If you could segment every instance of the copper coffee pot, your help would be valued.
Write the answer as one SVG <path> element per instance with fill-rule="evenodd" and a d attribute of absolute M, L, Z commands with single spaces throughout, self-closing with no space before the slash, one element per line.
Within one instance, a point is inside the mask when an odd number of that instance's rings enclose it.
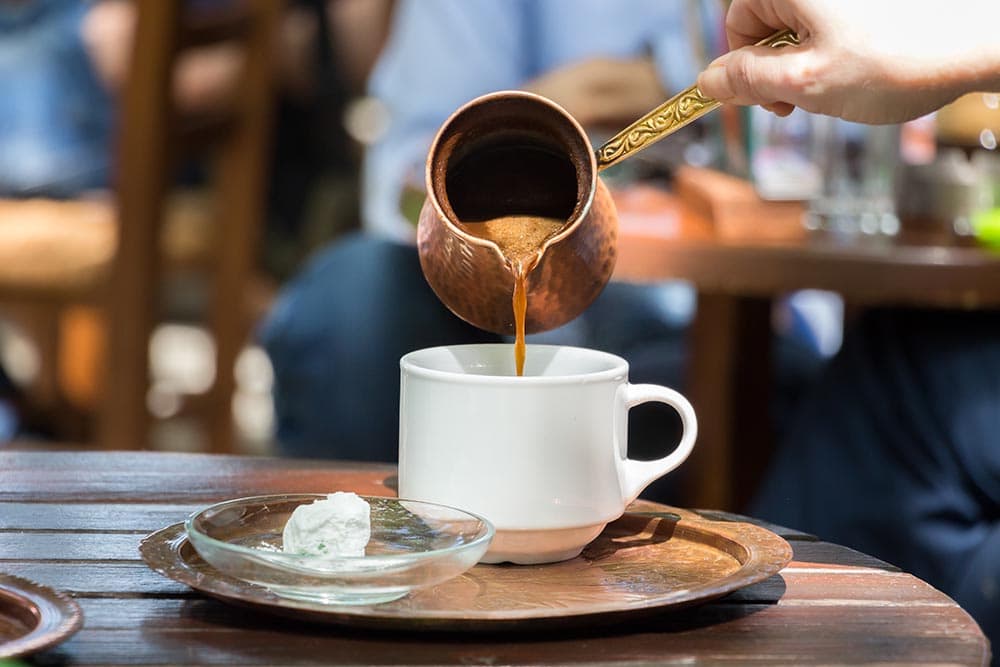
<path fill-rule="evenodd" d="M 567 220 L 558 233 L 544 243 L 540 260 L 530 275 L 525 329 L 528 334 L 556 328 L 578 316 L 596 298 L 612 274 L 616 258 L 617 214 L 610 193 L 597 174 L 722 105 L 693 86 L 682 91 L 617 134 L 595 152 L 580 124 L 557 104 L 541 96 L 521 91 L 503 91 L 482 96 L 459 108 L 443 125 L 431 145 L 426 168 L 427 198 L 420 213 L 417 236 L 419 255 L 424 275 L 441 301 L 458 316 L 481 329 L 503 334 L 514 334 L 512 305 L 513 275 L 495 243 L 469 233 L 462 222 L 477 222 L 508 215 L 530 215 Z M 799 43 L 795 33 L 782 30 L 759 44 L 776 47 Z"/>

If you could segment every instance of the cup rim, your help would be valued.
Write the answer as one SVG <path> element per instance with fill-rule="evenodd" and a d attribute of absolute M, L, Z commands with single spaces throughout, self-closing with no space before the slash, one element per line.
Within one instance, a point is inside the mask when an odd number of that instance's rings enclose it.
<path fill-rule="evenodd" d="M 618 379 L 627 380 L 629 365 L 624 358 L 604 351 L 576 346 L 547 344 L 527 344 L 527 353 L 530 357 L 531 350 L 548 349 L 556 349 L 567 350 L 604 359 L 610 364 L 610 368 L 584 373 L 536 376 L 496 375 L 488 375 L 430 368 L 417 362 L 419 357 L 444 350 L 487 348 L 505 348 L 513 355 L 513 343 L 480 343 L 476 344 L 444 345 L 425 348 L 412 351 L 402 356 L 399 363 L 402 373 L 414 376 L 465 384 L 512 385 L 576 384 L 605 382 Z"/>

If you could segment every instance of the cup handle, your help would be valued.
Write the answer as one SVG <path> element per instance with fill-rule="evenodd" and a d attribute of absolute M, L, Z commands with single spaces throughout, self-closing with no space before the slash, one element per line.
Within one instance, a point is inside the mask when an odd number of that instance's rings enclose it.
<path fill-rule="evenodd" d="M 679 414 L 682 424 L 683 432 L 679 443 L 672 452 L 662 458 L 650 461 L 640 461 L 627 458 L 627 450 L 622 461 L 621 474 L 621 487 L 626 505 L 634 501 L 642 491 L 653 481 L 673 470 L 686 460 L 693 448 L 697 435 L 697 420 L 691 404 L 679 392 L 663 386 L 652 384 L 626 384 L 620 386 L 620 395 L 625 412 L 639 404 L 652 401 L 663 403 L 672 406 Z"/>

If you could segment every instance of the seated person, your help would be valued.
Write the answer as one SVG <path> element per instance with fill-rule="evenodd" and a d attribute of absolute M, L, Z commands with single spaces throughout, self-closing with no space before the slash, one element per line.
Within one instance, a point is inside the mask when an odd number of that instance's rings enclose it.
<path fill-rule="evenodd" d="M 642 0 L 619 3 L 590 0 L 573 3 L 571 12 L 563 1 L 497 2 L 487 0 L 423 0 L 400 3 L 388 42 L 370 82 L 370 92 L 382 102 L 390 119 L 388 130 L 367 152 L 364 175 L 363 220 L 366 233 L 346 239 L 319 255 L 283 293 L 260 334 L 274 365 L 279 451 L 286 455 L 391 461 L 397 460 L 399 357 L 414 349 L 428 346 L 501 340 L 499 336 L 475 329 L 452 315 L 425 284 L 414 243 L 416 214 L 423 200 L 423 174 L 427 150 L 438 128 L 455 109 L 480 94 L 506 89 L 528 89 L 552 98 L 589 127 L 621 128 L 693 81 L 704 60 L 701 50 L 714 51 L 710 37 L 700 41 L 689 25 L 716 26 L 715 2 L 683 3 Z M 583 345 L 619 354 L 631 363 L 631 380 L 679 386 L 683 372 L 683 334 L 693 309 L 694 295 L 682 284 L 640 285 L 611 283 L 582 316 L 558 330 L 530 336 L 528 341 Z M 633 455 L 660 455 L 676 441 L 669 412 L 656 408 L 632 413 Z M 677 147 L 673 138 L 662 147 Z"/>
<path fill-rule="evenodd" d="M 370 82 L 370 92 L 384 104 L 390 118 L 389 131 L 367 152 L 364 175 L 363 220 L 366 233 L 343 241 L 316 258 L 282 296 L 261 333 L 276 370 L 275 393 L 281 453 L 287 454 L 395 461 L 398 435 L 398 359 L 407 351 L 432 345 L 501 340 L 460 321 L 439 302 L 422 277 L 415 246 L 414 210 L 422 203 L 423 171 L 427 149 L 440 124 L 463 103 L 483 93 L 505 89 L 529 89 L 553 98 L 588 125 L 627 123 L 663 101 L 670 91 L 690 85 L 703 62 L 688 37 L 686 7 L 714 8 L 715 4 L 686 5 L 648 0 L 612 5 L 596 0 L 575 3 L 571 12 L 558 0 L 500 3 L 478 0 L 433 0 L 400 3 L 388 42 Z M 533 339 L 580 344 L 625 354 L 633 363 L 633 379 L 678 384 L 680 373 L 679 335 L 691 308 L 677 318 L 670 288 L 611 284 L 586 314 L 560 330 Z M 639 354 L 651 360 L 646 371 L 634 364 Z M 644 353 L 646 344 L 659 348 Z"/>
<path fill-rule="evenodd" d="M 866 313 L 848 332 L 843 346 L 793 420 L 782 447 L 749 512 L 755 516 L 806 531 L 877 556 L 928 581 L 956 599 L 994 640 L 1000 637 L 1000 444 L 1000 312 L 977 312 L 889 309 Z"/>
<path fill-rule="evenodd" d="M 796 418 L 750 513 L 868 552 L 916 574 L 955 598 L 977 621 L 996 647 L 1000 634 L 1000 312 L 890 309 L 867 312 L 845 337 L 845 344 Z M 747 46 L 778 29 L 791 26 L 808 37 L 802 48 L 772 53 L 742 47 L 717 62 L 700 77 L 699 85 L 706 94 L 735 103 L 762 104 L 782 115 L 797 106 L 810 111 L 868 123 L 900 122 L 927 114 L 968 92 L 1000 89 L 1000 53 L 994 27 L 1000 19 L 1000 6 L 992 0 L 958 0 L 944 13 L 925 5 L 910 5 L 902 22 L 898 8 L 838 0 L 787 0 L 778 16 L 769 0 L 734 0 L 727 21 L 732 47 Z M 935 43 L 931 58 L 926 46 Z"/>

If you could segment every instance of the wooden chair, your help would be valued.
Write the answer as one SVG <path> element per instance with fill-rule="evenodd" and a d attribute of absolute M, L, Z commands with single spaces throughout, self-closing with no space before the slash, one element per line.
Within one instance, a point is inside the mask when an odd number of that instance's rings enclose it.
<path fill-rule="evenodd" d="M 233 437 L 231 402 L 234 386 L 233 366 L 247 330 L 241 306 L 264 213 L 264 176 L 269 127 L 275 41 L 281 6 L 280 0 L 246 0 L 220 14 L 187 17 L 181 2 L 142 1 L 140 7 L 132 68 L 124 98 L 119 151 L 118 200 L 120 221 L 119 246 L 109 292 L 110 351 L 113 358 L 107 377 L 100 438 L 102 445 L 113 448 L 137 448 L 146 443 L 148 423 L 145 389 L 148 385 L 148 343 L 157 314 L 160 266 L 157 260 L 165 197 L 172 169 L 183 155 L 211 148 L 215 153 L 216 252 L 210 323 L 216 346 L 216 375 L 210 395 L 210 441 L 215 452 L 232 449 Z M 228 110 L 212 117 L 182 119 L 172 105 L 172 81 L 178 57 L 188 48 L 238 39 L 244 46 L 243 76 Z"/>
<path fill-rule="evenodd" d="M 120 110 L 114 207 L 105 202 L 39 203 L 66 212 L 66 206 L 77 206 L 92 218 L 86 232 L 80 232 L 80 220 L 66 220 L 42 239 L 36 258 L 54 266 L 47 274 L 26 259 L 20 271 L 0 271 L 0 296 L 34 304 L 42 300 L 56 308 L 80 301 L 98 303 L 104 309 L 107 333 L 107 374 L 102 378 L 98 446 L 113 449 L 148 448 L 150 419 L 145 402 L 149 384 L 149 340 L 160 314 L 164 271 L 177 258 L 163 255 L 165 211 L 178 164 L 194 155 L 211 159 L 211 227 L 207 252 L 193 262 L 209 271 L 212 286 L 207 318 L 216 346 L 216 380 L 204 402 L 212 451 L 231 451 L 234 445 L 232 410 L 235 360 L 250 327 L 245 293 L 253 272 L 257 242 L 265 211 L 265 174 L 270 127 L 275 40 L 282 0 L 245 0 L 229 3 L 209 14 L 191 12 L 182 1 L 139 0 L 133 52 Z M 174 105 L 172 92 L 177 60 L 191 48 L 226 42 L 239 43 L 244 53 L 241 75 L 231 100 L 223 110 L 192 118 L 183 116 Z"/>

